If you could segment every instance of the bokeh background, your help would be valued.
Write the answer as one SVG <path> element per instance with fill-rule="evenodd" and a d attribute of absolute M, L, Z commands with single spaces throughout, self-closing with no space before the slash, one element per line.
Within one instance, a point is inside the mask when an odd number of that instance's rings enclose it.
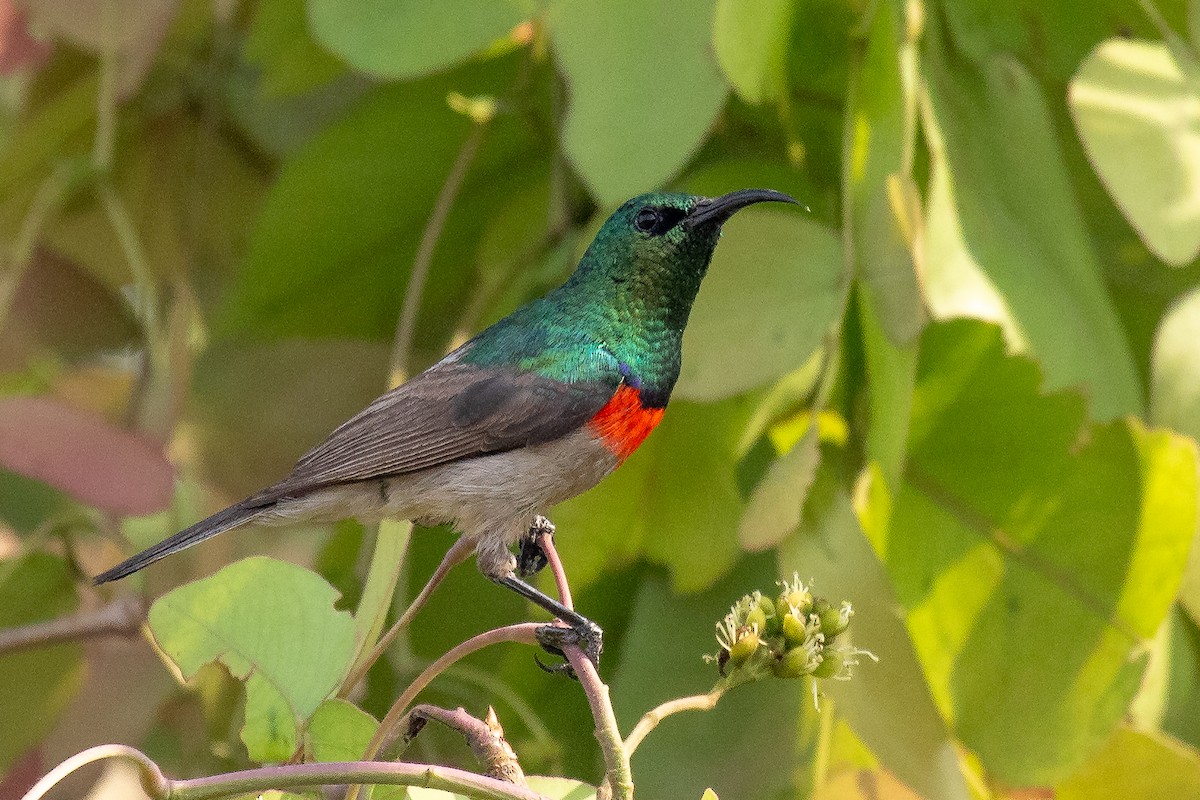
<path fill-rule="evenodd" d="M 612 479 L 552 514 L 579 607 L 607 630 L 603 670 L 625 731 L 653 704 L 712 686 L 713 625 L 739 595 L 796 573 L 824 595 L 854 603 L 853 642 L 878 654 L 847 683 L 825 685 L 819 711 L 805 681 L 769 681 L 733 691 L 715 710 L 668 719 L 633 757 L 639 798 L 698 798 L 707 786 L 727 798 L 1152 798 L 1200 795 L 1200 564 L 1188 558 L 1197 520 L 1195 440 L 1200 422 L 1200 2 L 1135 0 L 395 0 L 0 0 L 0 629 L 0 798 L 17 797 L 37 776 L 80 748 L 114 740 L 143 748 L 174 776 L 214 774 L 267 758 L 246 716 L 244 683 L 214 663 L 183 686 L 156 635 L 94 635 L 16 650 L 10 635 L 34 622 L 113 608 L 135 610 L 248 554 L 267 554 L 314 570 L 341 594 L 338 609 L 359 609 L 376 533 L 357 525 L 229 533 L 116 586 L 90 587 L 90 574 L 284 474 L 301 453 L 385 388 L 566 276 L 606 214 L 631 195 L 663 186 L 707 195 L 760 185 L 792 193 L 806 208 L 753 207 L 729 223 L 685 338 L 684 371 L 664 424 Z M 480 713 L 493 704 L 526 770 L 596 782 L 602 767 L 579 686 L 538 671 L 525 647 L 484 651 L 437 682 L 428 699 Z M 469 635 L 534 613 L 464 566 L 374 671 L 357 705 L 377 718 L 421 667 Z M 415 592 L 452 540 L 447 530 L 416 531 L 403 561 L 398 602 Z M 406 757 L 474 767 L 462 742 L 430 729 Z M 302 624 L 277 630 L 279 648 L 306 662 L 318 646 Z M 279 587 L 264 578 L 228 618 L 264 615 Z M 114 772 L 94 797 L 132 796 Z M 87 792 L 91 773 L 61 796 Z"/>

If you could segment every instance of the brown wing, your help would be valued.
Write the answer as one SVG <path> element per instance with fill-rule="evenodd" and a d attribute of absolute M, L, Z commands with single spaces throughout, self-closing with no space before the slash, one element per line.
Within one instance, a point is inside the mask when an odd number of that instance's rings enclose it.
<path fill-rule="evenodd" d="M 553 440 L 587 423 L 615 393 L 620 375 L 611 382 L 564 383 L 527 372 L 452 362 L 438 365 L 381 396 L 299 460 L 289 477 L 270 490 L 273 495 L 307 491 L 331 484 L 401 474 L 468 457 L 492 453 Z"/>

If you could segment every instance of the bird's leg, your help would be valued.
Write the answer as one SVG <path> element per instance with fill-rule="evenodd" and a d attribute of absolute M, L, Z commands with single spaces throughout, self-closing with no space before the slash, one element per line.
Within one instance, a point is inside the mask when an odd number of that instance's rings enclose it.
<path fill-rule="evenodd" d="M 513 574 L 494 579 L 497 583 L 510 589 L 539 606 L 566 623 L 568 627 L 548 625 L 538 629 L 537 636 L 539 643 L 551 653 L 562 655 L 562 646 L 577 645 L 597 667 L 602 649 L 603 631 L 598 625 Z"/>
<path fill-rule="evenodd" d="M 542 537 L 547 535 L 553 537 L 556 528 L 546 517 L 539 515 L 534 518 L 527 533 L 521 538 L 517 566 L 517 575 L 523 578 L 531 577 L 541 571 L 548 563 L 548 558 L 542 543 Z"/>

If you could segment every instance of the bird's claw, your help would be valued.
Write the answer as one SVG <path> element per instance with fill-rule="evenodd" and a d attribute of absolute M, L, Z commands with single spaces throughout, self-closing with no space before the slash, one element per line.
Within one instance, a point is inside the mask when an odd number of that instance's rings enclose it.
<path fill-rule="evenodd" d="M 569 627 L 561 625 L 544 625 L 536 629 L 535 634 L 537 641 L 547 652 L 565 658 L 564 647 L 576 646 L 597 669 L 603 645 L 603 631 L 599 626 L 589 620 L 584 619 L 582 624 L 575 627 Z M 545 665 L 535 655 L 535 660 L 542 669 L 550 673 L 566 673 L 569 677 L 577 678 L 569 662 L 558 665 Z"/>
<path fill-rule="evenodd" d="M 545 517 L 540 515 L 535 517 L 528 531 L 521 539 L 516 573 L 522 577 L 530 577 L 541 571 L 549 562 L 541 543 L 541 536 L 548 533 L 552 538 L 556 527 Z"/>

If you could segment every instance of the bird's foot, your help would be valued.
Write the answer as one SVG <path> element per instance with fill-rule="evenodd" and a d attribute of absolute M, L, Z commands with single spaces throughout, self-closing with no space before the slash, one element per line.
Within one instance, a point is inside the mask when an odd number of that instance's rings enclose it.
<path fill-rule="evenodd" d="M 538 643 L 549 653 L 565 658 L 564 648 L 576 646 L 597 669 L 603 645 L 603 631 L 598 625 L 579 615 L 578 621 L 569 626 L 551 624 L 537 628 L 535 633 Z M 577 676 L 569 661 L 556 665 L 547 665 L 535 656 L 535 661 L 544 671 L 554 674 L 562 673 L 577 680 Z"/>
<path fill-rule="evenodd" d="M 538 515 L 534 519 L 528 531 L 520 540 L 520 547 L 517 566 L 517 574 L 522 577 L 530 577 L 541 571 L 548 564 L 548 558 L 542 545 L 541 538 L 544 534 L 555 535 L 555 526 L 546 517 Z"/>

